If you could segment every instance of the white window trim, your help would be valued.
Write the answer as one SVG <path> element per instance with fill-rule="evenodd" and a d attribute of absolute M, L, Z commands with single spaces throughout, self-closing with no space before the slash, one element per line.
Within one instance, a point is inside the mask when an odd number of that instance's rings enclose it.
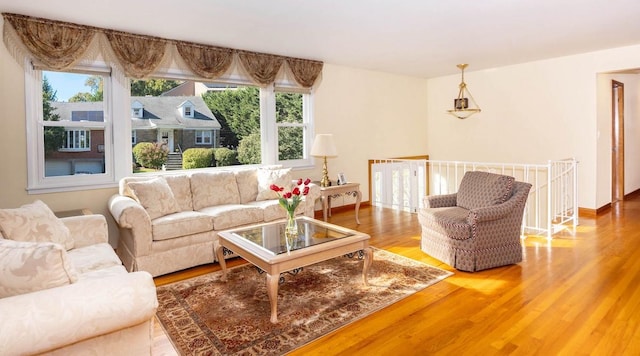
<path fill-rule="evenodd" d="M 42 119 L 42 81 L 43 77 L 41 69 L 34 69 L 30 62 L 25 60 L 25 101 L 27 144 L 27 190 L 29 194 L 34 194 L 104 188 L 116 186 L 120 178 L 131 173 L 131 153 L 130 136 L 118 134 L 131 131 L 131 125 L 130 120 L 114 120 L 113 117 L 123 117 L 129 119 L 130 102 L 128 92 L 128 81 L 122 72 L 115 70 L 100 62 L 94 62 L 90 64 L 82 64 L 79 71 L 84 73 L 100 75 L 104 76 L 103 90 L 104 108 L 104 122 L 96 123 L 84 123 L 65 122 L 65 127 L 72 127 L 78 125 L 99 127 L 104 129 L 105 141 L 104 155 L 105 159 L 105 173 L 89 175 L 76 175 L 45 177 L 44 139 L 44 126 L 49 126 Z M 116 165 L 114 157 L 123 157 Z"/>
<path fill-rule="evenodd" d="M 287 167 L 308 168 L 313 166 L 313 159 L 309 154 L 311 149 L 313 137 L 313 119 L 312 115 L 313 111 L 312 105 L 313 101 L 312 98 L 313 92 L 306 90 L 297 90 L 289 88 L 280 88 L 273 90 L 273 111 L 272 125 L 274 129 L 273 135 L 275 142 L 273 149 L 274 159 L 274 164 L 281 165 Z M 277 123 L 275 115 L 276 111 L 275 102 L 275 92 L 297 92 L 303 94 L 302 98 L 303 102 L 303 123 Z M 303 127 L 303 158 L 295 160 L 279 160 L 278 133 L 278 127 Z"/>
<path fill-rule="evenodd" d="M 198 145 L 211 145 L 213 141 L 213 132 L 210 130 L 195 130 L 195 144 Z M 205 142 L 204 138 L 208 138 L 209 142 Z M 200 137 L 202 142 L 198 142 L 198 137 Z"/>
<path fill-rule="evenodd" d="M 67 128 L 65 131 L 65 134 L 68 139 L 70 132 L 74 132 L 74 135 L 79 134 L 83 132 L 88 141 L 88 143 L 86 147 L 63 147 L 58 150 L 60 152 L 82 152 L 91 151 L 91 130 L 86 128 L 76 128 L 71 130 Z M 67 140 L 67 146 L 68 146 L 69 142 Z"/>

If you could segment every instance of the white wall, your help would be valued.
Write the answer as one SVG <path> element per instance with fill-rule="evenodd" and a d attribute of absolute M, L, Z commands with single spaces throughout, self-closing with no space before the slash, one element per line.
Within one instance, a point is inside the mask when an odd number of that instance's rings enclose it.
<path fill-rule="evenodd" d="M 597 97 L 604 94 L 598 90 L 598 73 L 640 67 L 640 46 L 633 46 L 485 70 L 465 72 L 465 82 L 483 111 L 463 121 L 447 114 L 446 110 L 452 107 L 461 75 L 441 77 L 428 80 L 428 153 L 432 159 L 510 163 L 545 163 L 549 160 L 576 157 L 579 161 L 579 207 L 595 209 L 610 202 L 610 182 L 604 182 L 611 171 L 610 155 L 602 155 L 600 151 L 606 147 L 610 150 L 610 133 L 603 132 L 601 113 L 597 105 L 605 100 Z M 627 150 L 627 174 L 631 177 L 626 188 L 628 192 L 639 189 L 640 162 L 637 145 Z M 634 100 L 629 99 L 626 113 L 630 128 L 627 134 L 637 133 L 638 107 Z M 632 96 L 634 91 L 630 85 L 625 94 Z M 468 70 L 473 70 L 472 63 Z M 610 111 L 608 117 L 610 127 Z"/>

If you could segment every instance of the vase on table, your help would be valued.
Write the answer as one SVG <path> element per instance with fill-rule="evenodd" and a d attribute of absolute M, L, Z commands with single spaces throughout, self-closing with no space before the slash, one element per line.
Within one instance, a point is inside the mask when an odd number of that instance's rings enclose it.
<path fill-rule="evenodd" d="M 293 211 L 287 211 L 287 219 L 285 229 L 285 236 L 289 239 L 294 239 L 298 237 L 298 229 L 297 222 L 295 218 L 295 212 Z"/>

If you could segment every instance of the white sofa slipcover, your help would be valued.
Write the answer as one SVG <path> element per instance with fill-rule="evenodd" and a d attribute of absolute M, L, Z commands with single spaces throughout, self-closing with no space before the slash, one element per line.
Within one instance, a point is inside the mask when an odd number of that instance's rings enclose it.
<path fill-rule="evenodd" d="M 289 170 L 253 168 L 235 171 L 189 171 L 173 174 L 127 177 L 120 180 L 119 193 L 109 199 L 109 209 L 119 227 L 120 233 L 117 252 L 128 271 L 143 270 L 157 276 L 199 265 L 216 262 L 213 245 L 219 231 L 245 225 L 286 218 L 286 212 L 278 203 L 277 196 L 266 191 L 269 182 L 263 179 L 270 174 L 285 173 Z M 296 209 L 296 213 L 314 217 L 315 201 L 320 195 L 320 187 L 311 182 L 308 194 Z M 283 174 L 279 177 L 288 183 L 287 190 L 294 185 L 291 174 Z M 154 199 L 143 198 L 150 191 L 155 191 Z M 161 179 L 169 186 L 169 193 Z M 136 183 L 146 182 L 149 186 Z M 133 190 L 143 194 L 139 196 Z M 166 202 L 172 199 L 176 202 Z"/>
<path fill-rule="evenodd" d="M 57 248 L 64 256 L 65 264 L 71 271 L 74 281 L 55 287 L 0 298 L 0 354 L 21 355 L 45 353 L 55 355 L 106 354 L 150 355 L 153 337 L 153 318 L 158 305 L 155 286 L 151 275 L 146 272 L 127 273 L 108 241 L 108 230 L 105 217 L 97 214 L 69 217 L 60 219 L 69 230 L 74 246 L 67 251 L 61 246 Z M 8 260 L 7 254 L 16 245 L 32 245 L 36 247 L 55 244 L 46 242 L 22 242 L 0 239 L 0 252 L 5 258 L 0 264 L 4 270 L 1 284 L 5 293 L 11 283 L 9 273 L 23 273 L 21 269 L 9 270 L 6 264 Z"/>

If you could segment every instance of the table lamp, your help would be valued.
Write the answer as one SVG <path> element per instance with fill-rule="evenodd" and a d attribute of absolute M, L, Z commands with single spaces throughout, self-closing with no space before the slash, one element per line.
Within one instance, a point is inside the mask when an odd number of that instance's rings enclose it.
<path fill-rule="evenodd" d="M 312 156 L 319 157 L 323 157 L 323 175 L 322 179 L 320 183 L 321 187 L 326 187 L 330 185 L 328 174 L 327 165 L 327 157 L 337 157 L 337 151 L 334 143 L 332 134 L 317 134 L 314 141 L 310 154 Z"/>

